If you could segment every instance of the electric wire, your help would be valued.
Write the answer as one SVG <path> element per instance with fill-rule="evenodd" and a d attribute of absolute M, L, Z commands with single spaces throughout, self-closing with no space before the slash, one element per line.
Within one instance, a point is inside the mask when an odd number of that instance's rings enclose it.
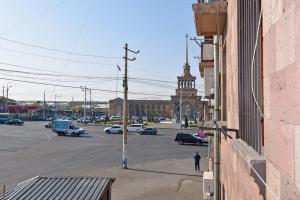
<path fill-rule="evenodd" d="M 37 15 L 25 20 L 17 25 L 13 26 L 6 31 L 3 31 L 0 35 L 6 35 L 11 32 L 19 28 L 36 20 L 46 15 L 47 15 L 58 8 L 64 5 L 69 0 L 64 0 L 57 4 L 52 7 L 51 7 L 43 12 Z"/>
<path fill-rule="evenodd" d="M 0 67 L 0 71 L 2 71 L 10 73 L 18 73 L 30 75 L 42 76 L 46 76 L 57 77 L 57 75 L 55 74 L 47 73 L 31 72 L 15 70 L 5 69 L 1 69 Z M 159 87 L 161 88 L 176 89 L 176 87 L 171 87 L 173 86 L 166 85 L 150 82 L 140 80 L 136 79 L 132 80 L 129 78 L 130 81 L 133 82 L 146 85 Z M 62 80 L 62 82 L 96 82 L 95 79 L 97 78 L 97 80 L 101 78 L 102 79 L 108 81 L 113 81 L 117 80 L 117 77 L 97 77 L 93 77 L 94 81 L 87 79 L 89 80 L 83 80 L 79 81 L 79 80 L 74 81 L 70 80 Z M 13 76 L 21 78 L 29 78 L 43 80 L 56 81 L 57 83 L 57 80 L 44 78 L 33 77 L 10 74 L 1 73 L 1 74 L 6 75 Z M 65 75 L 61 75 L 65 77 L 69 77 L 73 78 L 74 76 Z M 81 77 L 77 77 L 75 78 L 79 78 Z"/>
<path fill-rule="evenodd" d="M 254 92 L 254 85 L 253 81 L 254 82 L 253 78 L 254 78 L 253 72 L 254 68 L 254 61 L 256 53 L 258 40 L 260 29 L 261 20 L 262 14 L 262 6 L 261 8 L 257 29 L 255 44 L 252 57 L 251 64 L 251 91 L 253 99 L 255 103 L 256 107 L 260 114 L 261 118 L 264 118 L 264 115 L 260 107 L 257 99 Z"/>
<path fill-rule="evenodd" d="M 254 172 L 256 175 L 265 186 L 270 193 L 274 198 L 274 199 L 279 200 L 280 198 L 276 196 L 275 192 L 271 190 L 271 188 L 269 186 L 264 180 L 254 167 L 252 166 L 251 161 L 250 163 L 247 159 L 239 149 L 238 151 L 241 156 L 246 162 L 249 166 Z"/>
<path fill-rule="evenodd" d="M 55 79 L 51 79 L 43 77 L 43 78 L 28 76 L 17 75 L 4 73 L 1 72 L 0 75 L 11 76 L 21 78 L 32 79 L 37 80 L 50 81 L 54 82 L 53 81 L 57 82 L 57 80 Z M 59 82 L 75 83 L 81 82 L 80 83 L 84 82 L 88 82 L 97 83 L 97 84 L 106 82 L 115 81 L 115 78 L 111 78 L 111 79 L 100 80 L 102 81 L 100 83 L 99 80 L 87 80 L 83 81 L 75 80 L 62 80 Z"/>
<path fill-rule="evenodd" d="M 45 58 L 49 59 L 62 61 L 66 61 L 66 59 L 64 58 L 57 57 L 53 56 L 49 56 L 33 53 L 24 51 L 16 50 L 5 48 L 0 48 L 0 50 L 6 51 L 7 52 L 11 52 L 20 54 L 33 56 L 38 57 Z M 96 62 L 92 62 L 88 61 L 73 59 L 69 59 L 69 62 L 85 64 L 95 65 L 102 66 L 115 66 L 115 64 L 109 63 L 105 64 Z"/>
<path fill-rule="evenodd" d="M 79 42 L 83 32 L 85 28 L 91 13 L 94 7 L 96 0 L 91 0 L 91 4 L 89 8 L 88 12 L 81 27 L 78 35 L 75 41 L 71 50 L 71 53 L 67 55 L 67 59 L 65 63 L 59 76 L 58 77 L 58 81 L 57 79 L 58 83 L 61 79 L 61 76 L 64 72 L 69 63 L 69 61 L 71 58 Z M 57 86 L 54 86 L 53 93 L 55 93 L 56 87 Z"/>
<path fill-rule="evenodd" d="M 1 36 L 0 39 L 1 40 L 25 46 L 33 48 L 36 48 L 44 50 L 56 52 L 63 53 L 68 55 L 71 54 L 75 56 L 90 57 L 96 58 L 113 59 L 122 59 L 122 57 L 113 56 L 109 56 L 97 55 L 84 53 L 74 52 L 64 50 L 60 49 L 52 48 L 38 45 L 32 44 L 27 43 L 19 41 L 9 39 Z"/>
<path fill-rule="evenodd" d="M 30 81 L 15 79 L 10 78 L 0 77 L 0 79 L 9 81 L 13 81 L 25 83 L 35 84 L 40 85 L 53 86 L 57 85 L 59 87 L 75 89 L 81 89 L 81 87 L 79 86 L 74 86 L 58 84 L 48 83 L 42 82 Z M 168 97 L 172 95 L 162 94 L 153 94 L 149 93 L 133 92 L 127 92 L 130 94 L 145 95 L 151 96 Z M 96 91 L 107 92 L 114 93 L 117 91 L 113 90 L 102 89 L 94 88 L 90 88 L 91 90 Z M 118 93 L 122 93 L 124 92 L 118 91 Z"/>
<path fill-rule="evenodd" d="M 50 73 L 41 73 L 24 71 L 9 69 L 1 69 L 0 67 L 0 71 L 12 72 L 29 74 L 36 75 L 53 76 L 57 77 L 59 74 L 59 72 L 55 71 L 42 69 L 34 67 L 30 67 L 21 65 L 14 64 L 2 62 L 0 62 L 0 65 L 10 66 L 24 69 L 28 69 L 33 70 L 45 72 L 52 72 Z M 61 76 L 72 78 L 92 79 L 101 79 L 112 78 L 116 78 L 118 77 L 107 76 L 109 77 L 93 76 L 86 75 L 70 74 L 64 74 Z M 155 79 L 141 78 L 129 76 L 128 79 L 132 80 L 143 81 L 155 82 L 156 83 L 158 82 L 167 84 L 176 83 L 176 82 L 161 80 Z"/>

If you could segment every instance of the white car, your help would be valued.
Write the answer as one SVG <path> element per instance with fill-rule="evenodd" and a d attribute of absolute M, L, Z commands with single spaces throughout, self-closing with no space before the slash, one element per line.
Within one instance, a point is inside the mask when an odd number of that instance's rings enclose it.
<path fill-rule="evenodd" d="M 122 126 L 118 125 L 113 125 L 113 126 L 105 128 L 104 131 L 106 134 L 112 134 L 116 133 L 121 134 L 123 133 Z"/>
<path fill-rule="evenodd" d="M 143 124 L 132 124 L 127 126 L 127 131 L 130 132 L 138 132 L 139 130 L 143 130 L 145 128 Z"/>
<path fill-rule="evenodd" d="M 197 134 L 199 133 L 195 133 L 194 135 L 193 133 L 193 136 L 198 138 L 201 139 L 202 142 L 204 143 L 208 143 L 208 141 L 209 143 L 208 138 L 206 134 L 204 138 L 202 138 Z"/>

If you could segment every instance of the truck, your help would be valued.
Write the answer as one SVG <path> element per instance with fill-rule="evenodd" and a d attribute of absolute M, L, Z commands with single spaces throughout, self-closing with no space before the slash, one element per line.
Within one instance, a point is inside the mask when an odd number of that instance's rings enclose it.
<path fill-rule="evenodd" d="M 62 136 L 66 135 L 77 136 L 79 137 L 80 135 L 85 133 L 85 130 L 79 127 L 70 120 L 58 120 L 60 119 L 52 121 L 52 131 L 57 133 L 58 136 Z"/>

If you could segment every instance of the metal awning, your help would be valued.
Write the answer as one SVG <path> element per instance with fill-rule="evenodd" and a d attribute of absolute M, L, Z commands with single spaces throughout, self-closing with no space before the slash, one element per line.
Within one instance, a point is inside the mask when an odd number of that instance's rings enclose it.
<path fill-rule="evenodd" d="M 97 200 L 101 199 L 106 200 L 110 200 L 111 184 L 115 180 L 111 178 L 89 177 L 35 177 L 19 184 L 14 188 L 5 193 L 0 195 L 0 199 L 11 200 L 24 199 L 33 200 L 42 199 L 63 200 L 68 199 L 73 200 L 82 199 Z"/>

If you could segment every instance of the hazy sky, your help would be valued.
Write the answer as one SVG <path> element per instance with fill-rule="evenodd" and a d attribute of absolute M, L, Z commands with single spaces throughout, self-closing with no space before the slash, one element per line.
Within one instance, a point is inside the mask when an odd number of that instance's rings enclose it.
<path fill-rule="evenodd" d="M 185 33 L 195 37 L 195 31 L 191 4 L 196 2 L 196 0 L 90 0 L 11 0 L 2 2 L 0 16 L 0 86 L 12 86 L 9 91 L 9 97 L 19 100 L 41 100 L 45 91 L 47 100 L 54 100 L 54 93 L 59 100 L 83 100 L 84 94 L 80 89 L 63 88 L 58 86 L 50 86 L 53 84 L 78 87 L 85 86 L 95 89 L 112 91 L 92 91 L 92 100 L 106 100 L 115 98 L 117 70 L 116 64 L 120 64 L 122 71 L 118 73 L 119 79 L 123 75 L 124 69 L 124 51 L 123 47 L 125 42 L 129 43 L 129 48 L 142 51 L 137 55 L 128 54 L 132 57 L 136 56 L 137 60 L 129 63 L 128 74 L 132 78 L 129 82 L 129 92 L 145 94 L 129 94 L 129 98 L 150 99 L 170 99 L 169 95 L 174 95 L 177 81 L 176 77 L 182 73 L 185 60 Z M 203 89 L 203 85 L 199 75 L 198 61 L 192 57 L 199 55 L 199 48 L 190 40 L 189 45 L 189 58 L 192 74 L 197 77 L 197 85 L 200 96 Z M 10 42 L 15 41 L 70 52 L 101 56 L 105 57 L 96 57 L 84 56 L 26 46 L 19 43 Z M 49 86 L 5 80 L 2 78 L 50 84 Z M 122 80 L 118 81 L 118 90 L 122 90 Z M 143 79 L 154 79 L 169 82 L 157 82 Z M 124 96 L 120 92 L 119 97 Z M 68 76 L 59 76 L 63 74 Z"/>

